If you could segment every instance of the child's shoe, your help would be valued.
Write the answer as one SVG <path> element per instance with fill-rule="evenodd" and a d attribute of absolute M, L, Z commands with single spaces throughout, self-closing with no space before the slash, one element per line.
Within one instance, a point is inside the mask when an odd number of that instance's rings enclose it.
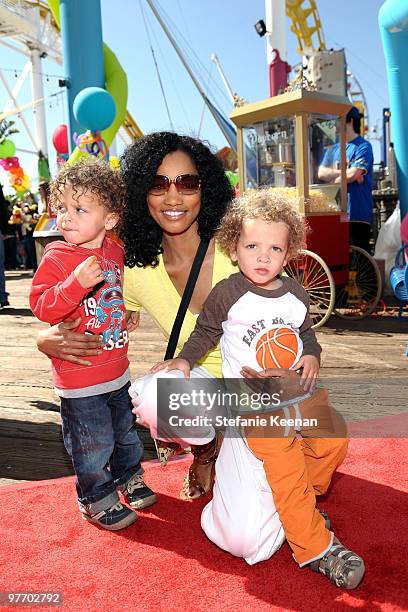
<path fill-rule="evenodd" d="M 107 530 L 114 531 L 127 527 L 136 521 L 138 517 L 136 513 L 117 501 L 111 508 L 94 514 L 90 514 L 83 512 L 82 515 L 84 519 L 101 527 Z"/>
<path fill-rule="evenodd" d="M 157 501 L 156 495 L 154 493 L 144 482 L 142 474 L 140 474 L 132 477 L 128 482 L 121 490 L 128 504 L 133 508 L 142 509 L 152 505 Z"/>
<path fill-rule="evenodd" d="M 365 572 L 365 568 L 363 559 L 353 552 L 347 549 L 335 537 L 333 544 L 327 553 L 321 558 L 309 564 L 309 566 L 313 571 L 321 573 L 330 579 L 335 586 L 348 589 L 354 589 L 360 584 Z"/>

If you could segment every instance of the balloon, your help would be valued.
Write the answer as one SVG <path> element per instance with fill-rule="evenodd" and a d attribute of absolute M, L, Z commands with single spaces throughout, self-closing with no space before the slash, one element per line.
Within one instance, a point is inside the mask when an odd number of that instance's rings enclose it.
<path fill-rule="evenodd" d="M 101 137 L 100 131 L 93 132 L 88 130 L 84 133 L 78 135 L 74 132 L 73 139 L 77 146 L 79 150 L 86 152 L 91 155 L 98 157 L 106 158 L 108 154 L 108 149 L 105 142 Z"/>
<path fill-rule="evenodd" d="M 9 157 L 5 159 L 1 159 L 0 162 L 1 166 L 6 170 L 10 170 L 12 168 L 19 168 L 20 166 L 18 157 Z"/>
<path fill-rule="evenodd" d="M 10 174 L 14 176 L 21 177 L 25 176 L 24 175 L 24 172 L 22 168 L 20 167 L 13 167 L 9 169 Z"/>
<path fill-rule="evenodd" d="M 106 129 L 114 121 L 116 113 L 116 105 L 111 95 L 104 89 L 96 87 L 88 87 L 78 93 L 74 100 L 73 107 L 73 112 L 76 120 L 88 130 L 94 132 Z"/>
<path fill-rule="evenodd" d="M 20 191 L 27 191 L 30 187 L 31 186 L 29 177 L 26 175 L 24 175 L 20 177 L 16 177 L 15 175 L 11 175 L 9 181 L 9 182 L 13 187 L 15 190 Z"/>
<path fill-rule="evenodd" d="M 227 170 L 225 173 L 231 186 L 231 187 L 235 188 L 239 181 L 239 177 L 237 173 Z"/>
<path fill-rule="evenodd" d="M 110 156 L 109 161 L 109 163 L 111 168 L 116 170 L 120 169 L 120 162 L 118 157 L 114 156 Z"/>
<path fill-rule="evenodd" d="M 30 179 L 28 175 L 24 175 L 22 185 L 28 190 L 30 189 L 31 185 Z"/>
<path fill-rule="evenodd" d="M 59 124 L 55 129 L 53 133 L 52 140 L 57 153 L 62 154 L 68 154 L 69 150 L 68 143 L 68 129 L 66 124 Z"/>
<path fill-rule="evenodd" d="M 8 158 L 10 164 L 14 164 L 14 167 L 19 167 L 19 158 L 17 157 L 10 157 L 12 158 Z"/>
<path fill-rule="evenodd" d="M 16 148 L 14 143 L 10 140 L 4 140 L 0 145 L 0 158 L 9 158 L 13 157 Z"/>

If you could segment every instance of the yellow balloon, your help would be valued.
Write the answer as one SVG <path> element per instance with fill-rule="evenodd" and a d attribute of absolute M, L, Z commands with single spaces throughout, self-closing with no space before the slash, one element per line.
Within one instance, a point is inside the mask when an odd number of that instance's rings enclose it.
<path fill-rule="evenodd" d="M 22 181 L 22 185 L 26 188 L 24 189 L 29 190 L 31 185 L 29 176 L 25 175 L 24 174 Z"/>
<path fill-rule="evenodd" d="M 120 169 L 120 162 L 118 157 L 114 156 L 110 156 L 109 161 L 110 167 L 115 170 Z"/>

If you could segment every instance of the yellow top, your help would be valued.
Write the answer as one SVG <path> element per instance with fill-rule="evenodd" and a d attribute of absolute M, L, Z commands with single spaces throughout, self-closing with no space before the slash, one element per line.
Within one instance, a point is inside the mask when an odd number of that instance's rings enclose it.
<path fill-rule="evenodd" d="M 161 330 L 166 338 L 170 337 L 171 330 L 180 304 L 181 298 L 167 273 L 161 254 L 159 260 L 159 265 L 155 268 L 148 266 L 144 268 L 125 268 L 124 277 L 124 296 L 126 308 L 132 311 L 137 311 L 144 308 Z M 231 261 L 219 248 L 216 243 L 212 280 L 212 287 L 222 280 L 237 272 L 237 268 Z M 221 354 L 218 346 L 209 351 L 199 364 L 204 366 L 214 376 L 221 377 Z M 197 315 L 187 310 L 181 330 L 177 346 L 179 352 L 195 327 Z"/>

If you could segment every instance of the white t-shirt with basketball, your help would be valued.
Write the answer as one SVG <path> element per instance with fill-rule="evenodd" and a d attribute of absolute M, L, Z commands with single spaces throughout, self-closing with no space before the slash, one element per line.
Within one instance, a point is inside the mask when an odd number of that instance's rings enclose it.
<path fill-rule="evenodd" d="M 252 284 L 240 272 L 218 283 L 210 293 L 197 320 L 196 327 L 178 356 L 187 360 L 192 368 L 202 357 L 220 341 L 222 357 L 222 369 L 224 378 L 240 378 L 242 366 L 248 366 L 258 371 L 268 368 L 279 368 L 296 369 L 296 365 L 302 355 L 313 355 L 320 358 L 321 348 L 316 339 L 309 313 L 309 298 L 307 292 L 293 278 L 281 277 L 282 285 L 277 289 L 263 289 Z"/>

